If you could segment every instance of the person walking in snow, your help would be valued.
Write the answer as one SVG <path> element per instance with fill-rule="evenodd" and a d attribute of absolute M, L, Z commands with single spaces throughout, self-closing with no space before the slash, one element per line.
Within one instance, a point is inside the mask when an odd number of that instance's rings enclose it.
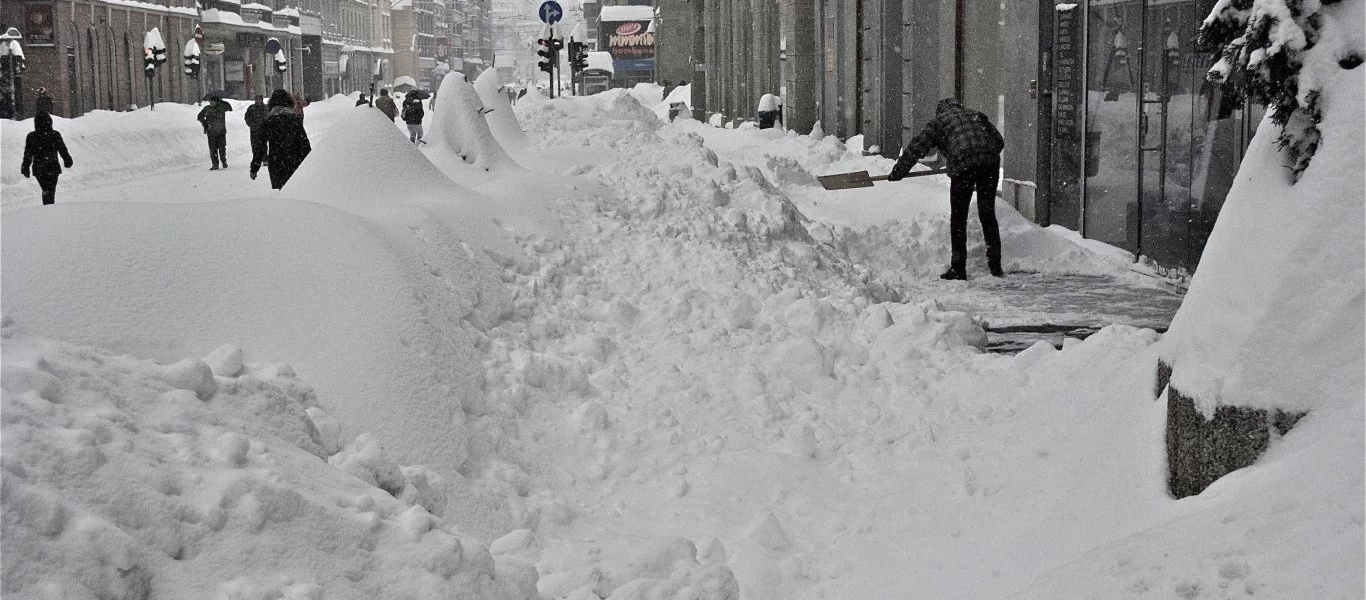
<path fill-rule="evenodd" d="M 73 161 L 60 133 L 53 129 L 53 119 L 49 112 L 38 112 L 34 118 L 34 131 L 27 134 L 21 168 L 21 174 L 26 178 L 33 177 L 37 179 L 42 193 L 42 203 L 47 206 L 55 203 L 55 188 L 63 168 L 58 164 L 59 155 L 67 169 L 73 167 Z"/>
<path fill-rule="evenodd" d="M 407 125 L 410 135 L 410 141 L 415 144 L 419 143 L 424 135 L 422 123 L 425 116 L 425 112 L 422 106 L 421 99 L 417 98 L 405 99 L 402 115 L 403 120 Z"/>
<path fill-rule="evenodd" d="M 198 114 L 198 118 L 208 139 L 208 144 L 212 163 L 211 170 L 218 170 L 221 162 L 222 168 L 227 168 L 226 157 L 226 132 L 225 113 L 233 110 L 230 104 L 220 98 L 214 97 Z"/>
<path fill-rule="evenodd" d="M 261 127 L 269 111 L 263 101 L 263 95 L 257 94 L 254 98 L 254 103 L 245 110 L 244 120 L 250 131 L 250 140 L 253 157 L 263 154 L 264 148 L 264 134 Z"/>
<path fill-rule="evenodd" d="M 253 155 L 250 173 L 251 178 L 255 179 L 262 163 L 267 164 L 272 189 L 281 189 L 311 151 L 311 146 L 304 128 L 302 118 L 295 115 L 294 101 L 289 92 L 278 88 L 272 95 L 268 103 L 269 111 L 262 125 L 264 140 L 262 153 Z"/>
<path fill-rule="evenodd" d="M 364 106 L 368 106 L 370 103 L 364 93 L 361 93 L 355 105 L 357 107 Z"/>
<path fill-rule="evenodd" d="M 997 277 L 1003 276 L 1001 264 L 1001 244 L 995 210 L 995 195 L 999 179 L 1000 155 L 1005 143 L 1001 135 L 985 114 L 965 108 L 959 100 L 947 97 L 938 103 L 936 115 L 905 147 L 888 177 L 888 181 L 897 181 L 907 176 L 920 159 L 936 149 L 945 157 L 950 178 L 950 209 L 951 266 L 940 278 L 948 280 L 966 280 L 966 242 L 967 214 L 974 190 L 977 195 L 978 213 L 985 240 L 990 272 Z"/>
<path fill-rule="evenodd" d="M 37 97 L 35 103 L 35 115 L 39 113 L 46 113 L 51 114 L 53 111 L 53 100 L 48 94 L 45 86 L 40 86 L 37 90 Z"/>
<path fill-rule="evenodd" d="M 395 120 L 398 115 L 398 109 L 387 88 L 381 90 L 379 96 L 375 101 L 375 107 L 385 114 L 391 122 Z"/>

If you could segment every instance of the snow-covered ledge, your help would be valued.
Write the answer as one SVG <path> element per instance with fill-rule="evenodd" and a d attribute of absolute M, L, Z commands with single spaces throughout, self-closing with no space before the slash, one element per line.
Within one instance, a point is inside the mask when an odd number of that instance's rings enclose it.
<path fill-rule="evenodd" d="M 1197 494 L 1223 475 L 1253 463 L 1279 437 L 1309 421 L 1360 420 L 1363 389 L 1366 279 L 1363 204 L 1366 193 L 1361 171 L 1366 159 L 1363 150 L 1365 69 L 1344 67 L 1324 76 L 1320 147 L 1298 183 L 1292 184 L 1285 156 L 1275 146 L 1279 127 L 1264 119 L 1246 155 L 1183 303 L 1163 341 L 1157 376 L 1157 392 L 1168 395 L 1167 442 L 1170 492 L 1177 498 Z"/>

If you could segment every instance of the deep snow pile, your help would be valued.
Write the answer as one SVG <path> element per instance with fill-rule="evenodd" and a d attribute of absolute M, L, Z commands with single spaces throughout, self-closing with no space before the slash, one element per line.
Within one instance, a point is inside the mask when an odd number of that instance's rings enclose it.
<path fill-rule="evenodd" d="M 511 237 L 495 224 L 501 220 L 531 231 L 551 231 L 555 224 L 545 222 L 545 212 L 539 207 L 499 201 L 459 185 L 446 176 L 378 110 L 359 110 L 320 136 L 308 158 L 289 181 L 285 194 L 326 204 L 351 212 L 377 219 L 409 220 L 416 228 L 440 218 L 460 240 L 507 257 L 513 257 L 521 253 L 511 242 Z"/>
<path fill-rule="evenodd" d="M 1361 406 L 1366 276 L 1362 201 L 1366 194 L 1361 172 L 1366 165 L 1363 143 L 1366 115 L 1361 94 L 1366 85 L 1361 67 L 1327 76 L 1320 104 L 1324 114 L 1318 151 L 1298 182 L 1291 184 L 1276 140 L 1279 130 L 1269 119 L 1264 120 L 1246 156 L 1201 259 L 1201 267 L 1173 324 L 1164 357 L 1173 367 L 1172 385 L 1199 402 L 1210 416 L 1219 404 L 1300 411 L 1318 409 L 1359 411 Z M 1360 30 L 1363 2 L 1356 0 L 1323 9 L 1327 29 L 1341 27 L 1339 18 Z M 1341 51 L 1327 43 L 1309 52 L 1334 54 Z"/>
<path fill-rule="evenodd" d="M 444 511 L 447 499 L 438 477 L 422 466 L 400 466 L 371 438 L 363 435 L 343 445 L 337 422 L 318 406 L 316 393 L 285 364 L 243 362 L 242 351 L 226 345 L 205 360 L 189 358 L 167 365 L 91 348 L 28 337 L 16 323 L 4 322 L 3 590 L 7 598 L 283 598 L 298 599 L 404 597 L 526 600 L 535 597 L 536 572 L 528 563 L 491 556 L 478 542 L 431 514 Z"/>
<path fill-rule="evenodd" d="M 269 201 L 238 200 L 192 206 L 111 205 L 106 202 L 6 210 L 3 231 L 4 309 L 29 334 L 112 348 L 174 368 L 14 335 L 5 341 L 5 566 L 36 575 L 26 580 L 65 578 L 87 563 L 44 514 L 98 514 L 130 525 L 128 555 L 149 571 L 157 596 L 332 597 L 334 588 L 370 590 L 372 596 L 448 597 L 429 585 L 447 573 L 491 586 L 473 598 L 763 600 L 921 596 L 934 598 L 1361 597 L 1361 487 L 1342 472 L 1362 470 L 1360 435 L 1322 438 L 1308 424 L 1285 437 L 1260 465 L 1232 474 L 1203 495 L 1174 502 L 1164 492 L 1162 405 L 1152 396 L 1158 344 L 1155 332 L 1115 325 L 1059 351 L 1043 342 L 1013 357 L 979 352 L 984 335 L 973 315 L 941 309 L 964 289 L 911 275 L 890 286 L 823 231 L 867 231 L 864 215 L 833 207 L 811 185 L 811 173 L 886 160 L 852 156 L 840 142 L 770 133 L 665 125 L 624 90 L 586 98 L 524 100 L 515 107 L 536 154 L 577 155 L 554 177 L 517 168 L 483 171 L 455 154 L 418 150 L 380 134 L 371 118 L 340 120 L 315 146 L 326 167 Z M 442 183 L 419 158 L 496 203 L 495 214 L 530 195 L 563 221 L 553 236 L 498 219 L 520 254 L 491 259 L 447 220 L 475 199 L 456 187 L 448 195 L 420 188 Z M 66 510 L 14 492 L 56 489 L 73 477 L 41 454 L 93 447 L 107 458 Z M 198 524 L 139 527 L 149 504 L 179 515 L 178 497 L 217 507 L 248 534 L 204 534 Z M 872 188 L 924 208 L 911 216 L 947 213 L 942 189 Z M 91 444 L 74 412 L 133 427 L 133 448 L 95 430 Z M 471 103 L 442 92 L 436 120 L 477 119 Z M 52 373 L 25 350 L 79 363 L 88 377 Z M 176 546 L 213 545 L 219 564 L 212 572 Z M 237 471 L 254 470 L 256 485 L 225 486 Z M 10 546 L 8 530 L 27 522 L 22 546 Z M 389 166 L 364 183 L 365 160 Z M 160 459 L 160 447 L 179 442 L 189 450 Z M 218 368 L 222 377 L 206 378 L 195 359 Z M 48 549 L 52 568 L 27 566 Z M 186 587 L 160 588 L 163 578 L 183 578 Z"/>
<path fill-rule="evenodd" d="M 519 124 L 512 108 L 511 102 L 502 88 L 497 71 L 490 68 L 479 75 L 473 85 L 486 112 L 485 117 L 494 136 L 501 145 L 510 152 L 516 153 L 527 147 L 527 139 Z"/>
<path fill-rule="evenodd" d="M 225 342 L 247 349 L 249 359 L 286 360 L 323 395 L 348 435 L 370 430 L 402 461 L 426 463 L 449 477 L 456 473 L 467 454 L 462 404 L 482 394 L 477 339 L 510 307 L 494 266 L 484 254 L 462 250 L 460 238 L 434 218 L 415 232 L 402 222 L 386 225 L 319 204 L 278 198 L 197 204 L 61 204 L 6 212 L 3 222 L 4 314 L 45 337 L 112 349 L 155 360 L 175 361 L 187 356 L 204 356 Z"/>
<path fill-rule="evenodd" d="M 495 137 L 488 121 L 482 111 L 486 108 L 475 90 L 462 73 L 452 71 L 443 79 L 437 94 L 440 101 L 440 110 L 434 112 L 430 127 L 424 138 L 428 147 L 426 152 L 434 163 L 455 181 L 469 185 L 484 183 L 497 176 L 504 176 L 521 169 Z"/>

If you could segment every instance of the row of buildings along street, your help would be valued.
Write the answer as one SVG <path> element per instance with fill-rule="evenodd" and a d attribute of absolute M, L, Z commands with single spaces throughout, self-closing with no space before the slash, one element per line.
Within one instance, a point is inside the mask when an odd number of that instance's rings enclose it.
<path fill-rule="evenodd" d="M 38 1 L 20 0 L 0 4 L 0 22 L 19 31 L 27 66 L 15 84 L 17 116 L 22 118 L 40 86 L 53 99 L 53 114 L 70 118 L 95 110 L 122 111 L 156 102 L 195 102 L 211 91 L 228 97 L 247 98 L 283 87 L 311 100 L 369 88 L 373 82 L 428 87 L 446 71 L 490 68 L 494 57 L 493 32 L 496 22 L 489 0 L 156 0 L 148 3 L 105 0 Z M 144 77 L 143 36 L 155 27 L 166 43 L 168 60 L 151 78 Z M 202 50 L 200 71 L 193 78 L 181 73 L 182 52 L 193 38 Z M 282 60 L 268 52 L 272 40 L 279 45 Z"/>

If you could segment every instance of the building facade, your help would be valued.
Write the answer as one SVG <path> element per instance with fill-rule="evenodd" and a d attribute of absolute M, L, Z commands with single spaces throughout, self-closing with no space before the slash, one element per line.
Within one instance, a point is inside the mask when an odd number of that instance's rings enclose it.
<path fill-rule="evenodd" d="M 53 102 L 53 114 L 70 118 L 94 110 L 123 111 L 157 102 L 193 102 L 202 96 L 203 84 L 182 74 L 180 56 L 186 44 L 194 35 L 198 17 L 193 0 L 165 0 L 158 4 L 104 2 L 99 0 L 78 0 L 66 2 L 35 2 L 9 0 L 0 5 L 0 19 L 5 27 L 19 28 L 28 67 L 21 79 L 16 100 L 19 119 L 32 115 L 35 90 L 44 86 Z M 144 75 L 143 36 L 155 26 L 167 45 L 167 59 L 150 79 Z"/>

